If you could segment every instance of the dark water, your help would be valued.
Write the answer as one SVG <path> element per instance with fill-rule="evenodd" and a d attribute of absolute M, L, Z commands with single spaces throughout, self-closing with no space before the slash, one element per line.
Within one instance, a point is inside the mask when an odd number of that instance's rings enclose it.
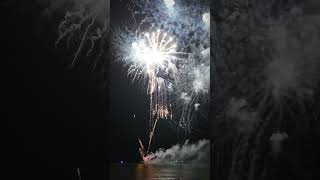
<path fill-rule="evenodd" d="M 113 180 L 209 180 L 209 165 L 189 165 L 185 164 L 169 165 L 156 165 L 146 164 L 140 163 L 142 164 L 112 164 L 110 168 L 110 179 Z"/>

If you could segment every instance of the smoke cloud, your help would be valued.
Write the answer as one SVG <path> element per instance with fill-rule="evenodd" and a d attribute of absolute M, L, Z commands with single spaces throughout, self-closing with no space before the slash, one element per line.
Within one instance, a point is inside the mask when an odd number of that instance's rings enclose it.
<path fill-rule="evenodd" d="M 156 153 L 149 155 L 150 161 L 151 164 L 172 163 L 187 163 L 198 164 L 196 163 L 202 164 L 209 163 L 210 144 L 209 140 L 203 139 L 205 140 L 199 140 L 197 143 L 193 144 L 189 144 L 189 142 L 187 139 L 183 145 L 175 145 L 170 148 L 171 149 L 163 150 L 159 149 Z"/>
<path fill-rule="evenodd" d="M 317 50 L 320 44 L 320 40 L 316 22 L 314 21 L 312 16 L 300 16 L 302 10 L 296 7 L 291 10 L 292 16 L 297 17 L 294 23 L 290 23 L 291 29 L 283 25 L 278 24 L 271 28 L 270 36 L 274 43 L 275 55 L 273 59 L 267 66 L 266 70 L 267 84 L 276 100 L 281 97 L 294 97 L 292 96 L 303 97 L 312 96 L 316 85 L 319 80 L 319 72 L 318 74 L 320 52 Z"/>
<path fill-rule="evenodd" d="M 245 99 L 241 99 L 231 98 L 226 112 L 226 116 L 231 119 L 233 120 L 232 123 L 235 127 L 238 133 L 243 134 L 247 134 L 251 133 L 254 129 L 255 126 L 259 119 L 259 118 L 256 112 L 250 111 L 249 111 L 248 107 L 248 103 Z"/>

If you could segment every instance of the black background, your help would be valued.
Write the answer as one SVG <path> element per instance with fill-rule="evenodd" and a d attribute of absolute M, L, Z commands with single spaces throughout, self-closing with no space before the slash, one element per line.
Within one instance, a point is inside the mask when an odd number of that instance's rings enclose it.
<path fill-rule="evenodd" d="M 77 65 L 72 69 L 68 67 L 70 56 L 65 48 L 55 48 L 54 43 L 57 37 L 57 32 L 56 28 L 63 15 L 58 13 L 50 21 L 42 13 L 43 8 L 33 1 L 20 1 L 1 7 L 1 91 L 1 114 L 2 130 L 1 143 L 5 150 L 4 157 L 7 161 L 2 161 L 5 167 L 9 167 L 8 176 L 4 179 L 75 179 L 75 168 L 79 167 L 84 179 L 105 179 L 107 175 L 108 154 L 108 123 L 107 119 L 108 101 L 108 90 L 99 79 L 100 73 L 94 73 L 86 66 Z M 2 180 L 6 173 L 1 175 Z"/>

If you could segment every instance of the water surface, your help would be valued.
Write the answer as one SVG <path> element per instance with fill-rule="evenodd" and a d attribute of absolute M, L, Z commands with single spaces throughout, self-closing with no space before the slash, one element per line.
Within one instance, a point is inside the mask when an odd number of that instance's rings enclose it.
<path fill-rule="evenodd" d="M 167 165 L 161 164 L 163 165 L 157 164 L 150 164 L 136 163 L 138 164 L 131 163 L 133 164 L 111 164 L 110 171 L 110 179 L 113 180 L 209 180 L 209 165 L 199 165 L 181 164 Z"/>

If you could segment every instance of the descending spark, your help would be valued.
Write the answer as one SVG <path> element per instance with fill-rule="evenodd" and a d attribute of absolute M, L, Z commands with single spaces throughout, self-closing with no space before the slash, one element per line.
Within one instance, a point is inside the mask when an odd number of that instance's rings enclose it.
<path fill-rule="evenodd" d="M 144 160 L 144 159 L 146 155 L 145 150 L 143 144 L 140 139 L 138 139 L 140 146 L 139 151 L 142 159 Z"/>
<path fill-rule="evenodd" d="M 158 121 L 158 119 L 156 119 L 152 130 L 150 134 L 149 141 L 148 149 L 147 150 L 147 154 L 148 154 L 150 147 L 154 134 L 155 128 Z"/>
<path fill-rule="evenodd" d="M 144 150 L 144 148 L 143 144 L 140 139 L 138 139 L 141 149 Z"/>
<path fill-rule="evenodd" d="M 74 66 L 75 61 L 76 61 L 83 46 L 85 40 L 87 36 L 89 30 L 92 26 L 94 24 L 95 20 L 96 17 L 94 17 L 91 22 L 87 27 L 85 31 L 80 44 L 75 54 L 74 58 L 72 62 L 72 66 Z M 88 52 L 92 50 L 90 48 L 90 50 Z"/>
<path fill-rule="evenodd" d="M 81 180 L 81 177 L 80 170 L 81 169 L 77 168 L 77 172 L 78 180 Z"/>

